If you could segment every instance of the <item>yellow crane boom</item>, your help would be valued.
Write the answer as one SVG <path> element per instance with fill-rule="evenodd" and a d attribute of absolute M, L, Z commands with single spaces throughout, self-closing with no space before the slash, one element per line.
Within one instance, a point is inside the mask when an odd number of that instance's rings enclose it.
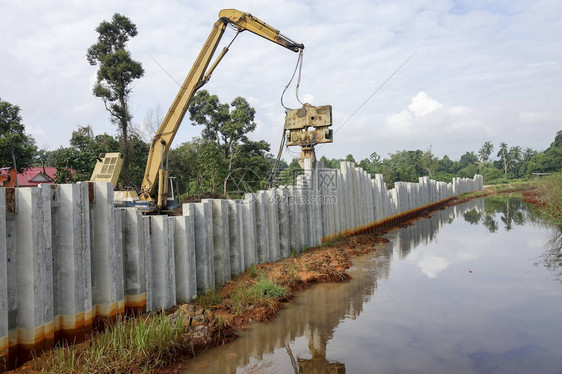
<path fill-rule="evenodd" d="M 293 51 L 298 52 L 304 48 L 304 44 L 299 44 L 284 36 L 276 29 L 248 13 L 232 9 L 225 9 L 219 12 L 219 18 L 215 23 L 206 41 L 159 128 L 151 144 L 139 198 L 148 202 L 156 202 L 158 209 L 162 209 L 166 201 L 168 171 L 164 169 L 163 163 L 171 144 L 184 117 L 195 92 L 209 80 L 213 71 L 227 52 L 228 46 L 223 49 L 209 69 L 208 67 L 227 26 L 232 25 L 240 32 L 247 30 L 253 33 Z"/>

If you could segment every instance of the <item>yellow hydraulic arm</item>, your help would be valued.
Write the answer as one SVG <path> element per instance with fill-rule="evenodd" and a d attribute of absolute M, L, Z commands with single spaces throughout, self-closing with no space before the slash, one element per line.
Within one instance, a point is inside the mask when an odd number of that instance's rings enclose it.
<path fill-rule="evenodd" d="M 228 47 L 223 49 L 209 69 L 207 69 L 224 32 L 228 24 L 233 25 L 239 32 L 247 30 L 297 53 L 304 48 L 304 44 L 299 44 L 284 36 L 277 30 L 248 13 L 232 9 L 225 9 L 219 12 L 219 17 L 178 93 L 152 141 L 140 193 L 140 200 L 156 202 L 159 210 L 165 205 L 167 188 L 167 172 L 164 168 L 163 162 L 191 101 L 196 91 L 204 85 L 210 78 L 212 73 L 227 51 Z M 155 190 L 158 184 L 158 191 Z"/>

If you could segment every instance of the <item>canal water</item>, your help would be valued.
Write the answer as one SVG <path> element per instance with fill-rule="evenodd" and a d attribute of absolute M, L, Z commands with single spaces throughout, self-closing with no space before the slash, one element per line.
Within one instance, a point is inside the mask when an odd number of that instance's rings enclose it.
<path fill-rule="evenodd" d="M 208 351 L 187 362 L 184 372 L 211 373 L 562 373 L 562 275 L 561 234 L 535 217 L 527 206 L 516 198 L 488 198 L 474 201 L 433 213 L 431 218 L 421 218 L 411 226 L 387 233 L 390 242 L 375 253 L 357 259 L 349 272 L 353 279 L 347 283 L 317 285 L 299 295 L 291 305 L 279 312 L 277 319 L 267 324 L 253 324 L 234 342 Z"/>

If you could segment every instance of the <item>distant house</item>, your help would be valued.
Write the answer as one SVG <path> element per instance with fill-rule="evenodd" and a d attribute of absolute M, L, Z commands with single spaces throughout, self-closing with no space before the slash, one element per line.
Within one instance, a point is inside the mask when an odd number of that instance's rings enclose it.
<path fill-rule="evenodd" d="M 550 173 L 532 173 L 532 175 L 533 175 L 535 179 L 537 179 L 550 175 Z"/>
<path fill-rule="evenodd" d="M 19 187 L 32 187 L 37 186 L 40 184 L 50 184 L 54 183 L 56 168 L 52 167 L 33 167 L 25 170 L 23 173 L 19 173 L 14 177 L 14 173 L 13 169 L 5 168 L 0 168 L 0 186 L 5 187 L 15 187 L 16 185 Z"/>

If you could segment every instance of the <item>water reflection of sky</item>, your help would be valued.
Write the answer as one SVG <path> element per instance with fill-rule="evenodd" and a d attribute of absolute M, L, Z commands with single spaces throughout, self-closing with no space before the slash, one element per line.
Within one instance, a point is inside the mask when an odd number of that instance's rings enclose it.
<path fill-rule="evenodd" d="M 185 371 L 240 373 L 258 372 L 411 373 L 562 373 L 562 324 L 558 321 L 562 306 L 562 284 L 552 280 L 553 268 L 557 269 L 555 255 L 550 268 L 536 259 L 553 250 L 546 243 L 551 231 L 538 223 L 519 201 L 478 201 L 437 212 L 429 219 L 420 219 L 412 226 L 389 233 L 392 245 L 380 250 L 374 255 L 360 259 L 351 270 L 353 280 L 347 283 L 319 285 L 304 293 L 271 324 L 253 326 L 238 340 L 231 344 L 206 353 L 192 363 Z"/>
<path fill-rule="evenodd" d="M 509 223 L 503 212 L 479 207 L 486 224 L 470 226 L 470 221 L 458 220 L 444 225 L 436 239 L 428 243 L 419 238 L 425 222 L 394 234 L 395 251 L 390 278 L 378 282 L 400 303 L 400 307 L 387 294 L 376 292 L 357 321 L 343 321 L 330 343 L 341 347 L 333 359 L 344 361 L 349 372 L 365 372 L 367 361 L 378 372 L 509 373 L 562 372 L 562 355 L 559 347 L 562 340 L 562 326 L 559 322 L 559 315 L 562 310 L 562 291 L 560 284 L 551 281 L 544 268 L 532 266 L 537 253 L 543 252 L 548 230 L 532 223 L 533 219 Z M 499 222 L 490 230 L 490 220 Z M 441 222 L 447 222 L 445 210 L 441 218 Z M 416 242 L 420 245 L 414 251 L 411 242 Z M 361 365 L 355 367 L 355 361 L 364 361 Z M 414 319 L 402 312 L 405 308 Z M 365 356 L 364 350 L 370 351 L 370 356 Z M 529 214 L 523 209 L 520 213 Z"/>

